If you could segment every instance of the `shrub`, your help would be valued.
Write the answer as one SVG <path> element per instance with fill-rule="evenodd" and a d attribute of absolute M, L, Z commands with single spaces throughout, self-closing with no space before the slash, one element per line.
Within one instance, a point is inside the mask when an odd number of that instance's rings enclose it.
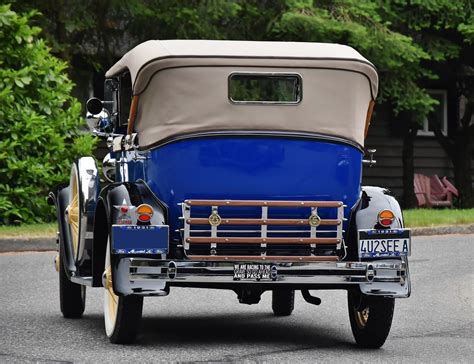
<path fill-rule="evenodd" d="M 36 13 L 19 14 L 11 10 L 9 5 L 0 5 L 0 223 L 6 224 L 49 220 L 53 215 L 51 209 L 46 203 L 46 195 L 49 189 L 56 184 L 67 181 L 69 177 L 71 162 L 77 155 L 90 153 L 94 144 L 94 138 L 81 132 L 84 121 L 80 116 L 82 107 L 77 100 L 70 95 L 73 85 L 66 75 L 66 64 L 53 56 L 45 43 L 39 36 L 41 29 L 29 25 L 29 21 Z"/>

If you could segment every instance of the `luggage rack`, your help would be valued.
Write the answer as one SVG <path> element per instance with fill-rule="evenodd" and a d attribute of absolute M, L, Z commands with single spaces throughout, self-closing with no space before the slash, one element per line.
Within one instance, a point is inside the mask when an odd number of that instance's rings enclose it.
<path fill-rule="evenodd" d="M 190 260 L 215 261 L 335 261 L 340 260 L 341 256 L 345 256 L 345 247 L 343 239 L 344 205 L 341 201 L 277 201 L 255 200 L 199 200 L 189 199 L 181 203 L 184 225 L 182 231 L 184 251 Z M 260 208 L 260 216 L 255 218 L 239 217 L 222 217 L 221 212 L 226 207 L 234 207 L 233 216 L 239 208 Z M 269 246 L 302 247 L 309 248 L 310 254 L 304 255 L 275 255 L 269 254 Z M 269 217 L 269 211 L 273 208 L 284 208 L 290 211 L 307 211 L 306 218 Z M 253 255 L 233 254 L 219 254 L 229 246 L 246 248 L 259 247 Z M 336 209 L 335 218 L 321 218 L 318 214 L 318 208 L 331 209 Z M 191 253 L 191 246 L 204 248 L 209 245 L 209 255 Z M 333 252 L 329 255 L 315 255 L 316 249 L 328 249 Z M 204 209 L 208 209 L 208 218 L 202 217 Z M 192 211 L 193 207 L 201 210 L 197 214 Z M 323 229 L 329 226 L 333 229 Z"/>

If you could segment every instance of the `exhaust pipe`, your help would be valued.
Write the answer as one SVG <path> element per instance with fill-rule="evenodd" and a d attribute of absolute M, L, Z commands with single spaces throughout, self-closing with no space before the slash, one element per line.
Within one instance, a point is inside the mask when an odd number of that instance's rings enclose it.
<path fill-rule="evenodd" d="M 302 295 L 306 302 L 311 303 L 309 304 L 320 305 L 321 303 L 321 299 L 317 297 L 313 296 L 309 293 L 309 290 L 301 290 Z"/>

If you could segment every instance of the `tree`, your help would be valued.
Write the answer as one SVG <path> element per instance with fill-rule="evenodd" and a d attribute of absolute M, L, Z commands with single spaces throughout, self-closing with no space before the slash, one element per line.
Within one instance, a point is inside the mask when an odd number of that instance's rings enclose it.
<path fill-rule="evenodd" d="M 19 14 L 11 10 L 9 5 L 0 5 L 0 191 L 0 222 L 4 224 L 36 221 L 51 218 L 52 214 L 46 203 L 46 193 L 56 185 L 69 177 L 71 162 L 77 155 L 90 153 L 94 143 L 92 138 L 80 132 L 82 122 L 80 117 L 81 106 L 70 94 L 74 84 L 65 75 L 66 64 L 51 55 L 50 50 L 38 35 L 41 29 L 29 26 L 29 22 L 34 13 Z"/>
<path fill-rule="evenodd" d="M 430 117 L 431 126 L 438 140 L 450 159 L 454 167 L 455 183 L 460 192 L 459 207 L 474 207 L 474 196 L 471 167 L 473 158 L 474 146 L 474 125 L 473 121 L 474 101 L 474 22 L 473 3 L 469 0 L 450 1 L 446 0 L 435 0 L 428 2 L 418 2 L 415 6 L 409 1 L 399 1 L 391 4 L 385 16 L 392 22 L 394 27 L 408 35 L 429 55 L 429 59 L 423 66 L 430 69 L 454 97 L 456 106 L 461 106 L 463 110 L 451 114 L 455 119 L 450 123 L 450 131 L 448 135 L 444 135 L 441 130 L 440 122 Z"/>
<path fill-rule="evenodd" d="M 437 137 L 453 163 L 456 183 L 461 192 L 460 207 L 474 207 L 474 198 L 472 189 L 471 162 L 474 148 L 473 101 L 474 51 L 473 47 L 474 29 L 474 19 L 471 0 L 453 1 L 446 0 L 416 1 L 401 0 L 380 2 L 372 1 L 339 0 L 325 1 L 293 1 L 289 0 L 288 9 L 274 27 L 275 37 L 287 40 L 337 42 L 350 45 L 359 50 L 377 66 L 381 80 L 379 102 L 389 103 L 397 119 L 398 128 L 402 130 L 403 140 L 402 154 L 404 195 L 403 204 L 407 207 L 416 206 L 416 200 L 413 188 L 414 170 L 413 150 L 417 132 L 437 101 L 430 97 L 426 89 L 433 80 L 439 79 L 457 94 L 457 98 L 464 100 L 464 112 L 455 123 L 452 133 L 447 137 L 442 134 L 439 125 L 435 124 L 434 129 Z"/>
<path fill-rule="evenodd" d="M 411 208 L 416 202 L 413 186 L 414 166 L 413 150 L 418 129 L 437 102 L 427 93 L 426 86 L 436 78 L 451 79 L 453 85 L 466 85 L 463 89 L 472 91 L 472 87 L 466 84 L 467 74 L 472 73 L 472 60 L 461 55 L 472 56 L 473 21 L 471 0 L 456 1 L 442 0 L 419 1 L 399 0 L 395 1 L 357 0 L 250 0 L 244 1 L 222 0 L 132 0 L 125 2 L 118 0 L 67 2 L 60 0 L 21 0 L 13 5 L 18 9 L 27 10 L 37 8 L 45 15 L 36 20 L 44 29 L 45 36 L 53 45 L 53 52 L 73 65 L 76 70 L 85 70 L 89 73 L 100 70 L 100 74 L 114 63 L 124 52 L 140 42 L 151 39 L 188 38 L 309 41 L 336 42 L 353 46 L 377 66 L 381 80 L 378 102 L 389 106 L 399 121 L 397 126 L 403 133 L 403 165 L 404 205 Z M 459 136 L 450 135 L 448 139 L 438 136 L 451 158 L 455 168 L 456 184 L 460 186 L 462 197 L 461 202 L 464 206 L 472 205 L 468 162 L 461 156 L 472 151 L 472 138 L 465 138 L 470 127 L 469 110 L 473 110 L 469 101 L 464 126 L 459 128 Z M 463 70 L 454 77 L 443 76 L 442 71 Z M 463 61 L 452 67 L 459 54 Z M 457 92 L 468 100 L 467 91 Z"/>
<path fill-rule="evenodd" d="M 199 39 L 203 38 L 220 39 L 226 38 L 228 34 L 224 32 L 230 24 L 228 19 L 233 19 L 241 7 L 237 2 L 221 0 L 191 0 L 186 2 L 169 0 L 138 0 L 125 2 L 121 0 L 86 0 L 78 2 L 67 2 L 60 0 L 24 0 L 13 3 L 15 9 L 25 11 L 36 9 L 44 16 L 36 18 L 37 23 L 43 30 L 46 38 L 52 46 L 52 52 L 73 65 L 86 69 L 104 71 L 114 63 L 123 53 L 139 43 L 151 39 L 188 38 Z"/>
<path fill-rule="evenodd" d="M 422 62 L 430 59 L 430 55 L 408 35 L 403 34 L 393 27 L 387 16 L 391 9 L 389 2 L 346 0 L 337 0 L 318 2 L 308 1 L 288 1 L 289 7 L 275 26 L 274 31 L 277 38 L 286 40 L 332 42 L 351 45 L 374 63 L 380 74 L 380 88 L 378 103 L 387 103 L 396 115 L 406 120 L 398 126 L 403 128 L 404 142 L 402 156 L 404 168 L 403 182 L 405 191 L 403 205 L 411 207 L 416 202 L 413 187 L 413 145 L 417 130 L 436 102 L 429 95 L 421 85 L 423 81 L 436 77 L 429 69 L 422 67 Z"/>

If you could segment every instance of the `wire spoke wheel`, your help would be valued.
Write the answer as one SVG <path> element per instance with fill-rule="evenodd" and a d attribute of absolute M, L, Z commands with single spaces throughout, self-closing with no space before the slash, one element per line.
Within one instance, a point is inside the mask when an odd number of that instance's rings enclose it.
<path fill-rule="evenodd" d="M 106 332 L 108 336 L 112 335 L 116 320 L 118 307 L 118 296 L 114 294 L 112 283 L 112 276 L 110 263 L 105 269 L 105 278 L 104 305 L 104 312 L 105 326 Z"/>
<path fill-rule="evenodd" d="M 113 280 L 111 256 L 110 239 L 107 244 L 103 278 L 104 290 L 104 320 L 106 333 L 110 341 L 117 344 L 126 344 L 134 342 L 139 331 L 141 321 L 143 304 L 143 297 L 134 295 L 124 296 L 120 296 L 116 295 L 113 286 Z"/>
<path fill-rule="evenodd" d="M 355 311 L 355 320 L 357 325 L 360 329 L 364 329 L 367 325 L 368 320 L 369 316 L 369 312 L 370 308 L 368 306 L 360 311 L 358 310 Z"/>
<path fill-rule="evenodd" d="M 79 185 L 79 177 L 77 171 L 77 169 L 74 165 L 71 172 L 70 185 L 69 204 L 66 210 L 67 212 L 67 220 L 69 227 L 74 259 L 76 260 L 78 254 L 81 225 L 80 196 Z"/>
<path fill-rule="evenodd" d="M 367 296 L 355 291 L 348 291 L 348 304 L 349 314 L 352 332 L 358 346 L 369 348 L 380 348 L 385 342 L 390 330 L 392 322 L 394 309 L 394 298 Z"/>

